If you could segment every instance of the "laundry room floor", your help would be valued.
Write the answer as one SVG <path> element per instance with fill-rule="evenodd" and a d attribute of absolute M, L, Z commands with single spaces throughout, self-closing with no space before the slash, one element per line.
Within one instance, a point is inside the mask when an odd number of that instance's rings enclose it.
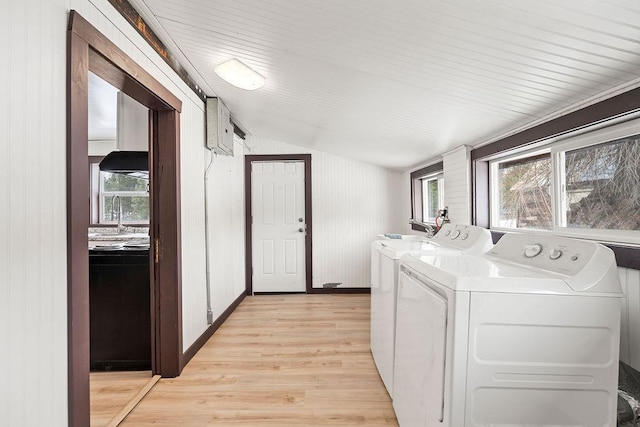
<path fill-rule="evenodd" d="M 264 295 L 247 297 L 184 369 L 180 377 L 172 379 L 161 379 L 121 425 L 126 426 L 252 426 L 398 426 L 390 399 L 377 372 L 369 349 L 369 295 Z"/>

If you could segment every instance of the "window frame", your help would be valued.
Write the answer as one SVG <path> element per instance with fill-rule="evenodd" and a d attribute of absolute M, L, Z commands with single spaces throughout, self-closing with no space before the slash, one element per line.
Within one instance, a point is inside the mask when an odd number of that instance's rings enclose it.
<path fill-rule="evenodd" d="M 498 215 L 500 210 L 499 201 L 498 174 L 500 164 L 507 163 L 516 162 L 549 154 L 550 155 L 549 149 L 537 147 L 533 149 L 523 151 L 518 153 L 494 158 L 489 161 L 489 229 L 501 232 L 508 232 L 512 231 L 523 232 L 534 232 L 539 233 L 552 232 L 554 221 L 553 214 L 555 210 L 554 202 L 555 200 L 553 185 L 553 162 L 551 163 L 552 175 L 551 193 L 552 225 L 552 229 L 532 228 L 517 228 L 503 227 L 495 225 L 499 219 Z"/>
<path fill-rule="evenodd" d="M 443 162 L 440 161 L 414 171 L 410 173 L 411 218 L 410 222 L 412 231 L 430 232 L 423 224 L 435 225 L 435 222 L 429 223 L 424 221 L 423 202 L 423 194 L 422 181 L 425 177 L 434 176 L 440 174 L 442 175 L 444 171 Z"/>
<path fill-rule="evenodd" d="M 566 180 L 564 164 L 564 157 L 566 152 L 595 146 L 608 143 L 627 137 L 640 134 L 640 118 L 635 118 L 621 123 L 615 123 L 608 126 L 589 127 L 561 138 L 555 138 L 537 143 L 530 148 L 511 153 L 505 153 L 487 159 L 489 174 L 488 181 L 489 229 L 499 233 L 513 232 L 532 233 L 550 233 L 559 236 L 592 240 L 627 245 L 640 245 L 640 230 L 624 230 L 581 228 L 567 227 L 564 222 L 566 198 L 565 196 Z M 498 203 L 497 170 L 501 163 L 521 160 L 549 153 L 551 161 L 551 194 L 552 224 L 551 229 L 510 228 L 496 226 Z"/>

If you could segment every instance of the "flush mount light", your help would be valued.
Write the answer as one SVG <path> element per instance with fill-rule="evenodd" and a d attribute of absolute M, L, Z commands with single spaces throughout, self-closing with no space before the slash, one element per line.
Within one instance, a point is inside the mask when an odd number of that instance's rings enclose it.
<path fill-rule="evenodd" d="M 214 72 L 225 81 L 239 88 L 247 90 L 253 90 L 258 89 L 264 85 L 266 81 L 265 77 L 264 77 L 237 59 L 232 59 L 218 65 L 214 68 Z"/>

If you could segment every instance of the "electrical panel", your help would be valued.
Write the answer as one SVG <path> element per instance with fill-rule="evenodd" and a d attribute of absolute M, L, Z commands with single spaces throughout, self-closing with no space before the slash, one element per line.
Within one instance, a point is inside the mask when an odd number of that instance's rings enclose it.
<path fill-rule="evenodd" d="M 230 120 L 230 113 L 228 109 L 220 99 L 215 97 L 207 98 L 206 107 L 207 147 L 211 149 L 218 154 L 233 156 L 234 152 L 233 137 L 233 126 Z"/>

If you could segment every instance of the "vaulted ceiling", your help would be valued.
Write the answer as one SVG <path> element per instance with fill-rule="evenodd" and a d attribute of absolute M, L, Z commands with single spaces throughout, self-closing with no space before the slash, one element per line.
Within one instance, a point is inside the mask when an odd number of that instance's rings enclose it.
<path fill-rule="evenodd" d="M 235 121 L 250 134 L 338 154 L 395 169 L 404 170 L 463 144 L 475 147 L 596 97 L 603 92 L 634 86 L 640 69 L 640 1 L 636 0 L 177 0 L 129 0 L 208 96 L 218 96 L 227 104 Z M 239 90 L 220 79 L 213 71 L 215 65 L 236 57 L 267 78 L 266 86 L 256 91 Z"/>

